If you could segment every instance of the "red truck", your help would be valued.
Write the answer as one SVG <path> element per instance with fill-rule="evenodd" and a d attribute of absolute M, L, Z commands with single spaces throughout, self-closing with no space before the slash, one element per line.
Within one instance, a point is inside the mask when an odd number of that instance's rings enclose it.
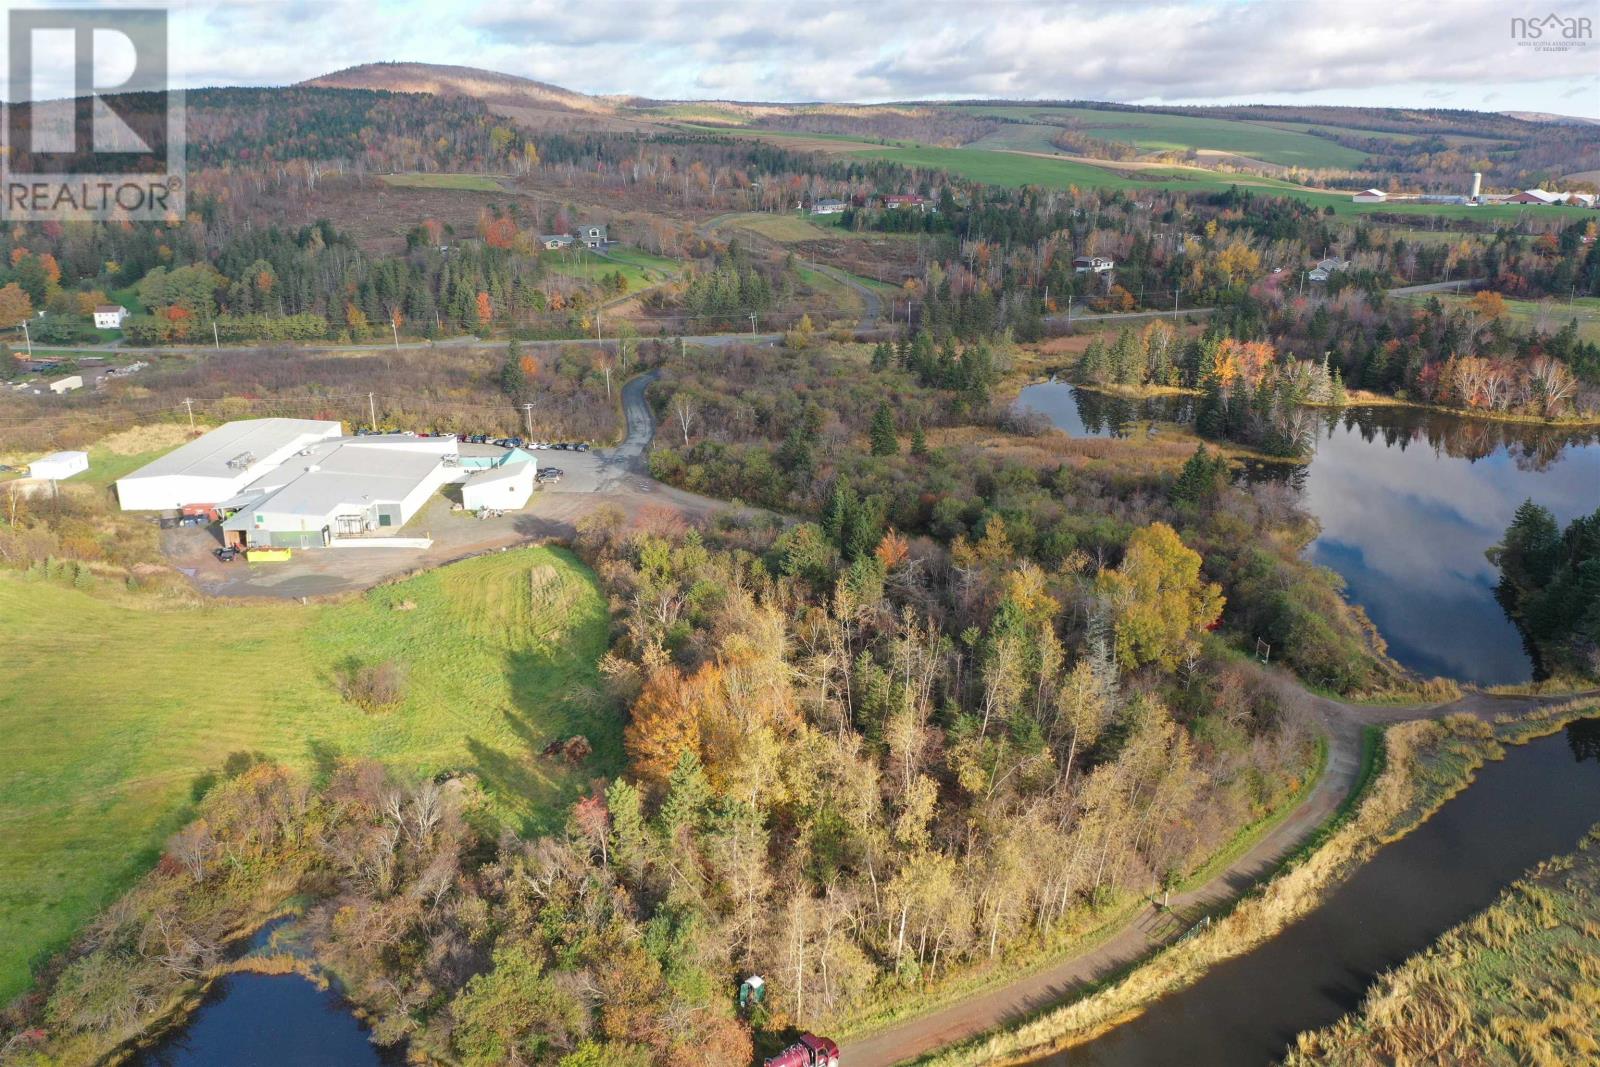
<path fill-rule="evenodd" d="M 839 1067 L 839 1048 L 834 1041 L 807 1033 L 801 1035 L 798 1040 L 774 1056 L 764 1060 L 764 1067 Z"/>

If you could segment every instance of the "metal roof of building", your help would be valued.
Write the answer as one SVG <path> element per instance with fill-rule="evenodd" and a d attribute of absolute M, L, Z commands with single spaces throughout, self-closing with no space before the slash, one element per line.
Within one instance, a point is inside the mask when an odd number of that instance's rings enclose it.
<path fill-rule="evenodd" d="M 266 494 L 224 523 L 224 529 L 253 529 L 254 513 L 290 514 L 321 520 L 342 506 L 361 508 L 380 503 L 399 503 L 422 483 L 454 449 L 453 438 L 419 438 L 393 435 L 337 438 L 311 446 L 304 455 L 297 455 L 264 475 L 251 489 L 264 488 Z"/>
<path fill-rule="evenodd" d="M 340 433 L 341 425 L 335 421 L 280 418 L 268 418 L 229 422 L 155 460 L 126 477 L 130 479 L 183 475 L 199 477 L 234 478 L 249 471 L 269 456 L 295 444 L 307 436 L 326 437 Z M 245 456 L 254 457 L 250 462 L 242 462 Z"/>

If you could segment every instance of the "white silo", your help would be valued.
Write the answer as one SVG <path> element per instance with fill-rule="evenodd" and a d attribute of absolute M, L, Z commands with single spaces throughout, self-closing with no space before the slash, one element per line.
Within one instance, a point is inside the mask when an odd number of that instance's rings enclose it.
<path fill-rule="evenodd" d="M 1482 176 L 1480 172 L 1474 172 L 1472 182 L 1470 201 L 1475 203 L 1481 200 L 1481 182 Z"/>

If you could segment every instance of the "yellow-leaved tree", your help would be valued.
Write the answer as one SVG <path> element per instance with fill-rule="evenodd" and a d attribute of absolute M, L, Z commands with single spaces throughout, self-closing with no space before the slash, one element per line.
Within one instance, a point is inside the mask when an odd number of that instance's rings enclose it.
<path fill-rule="evenodd" d="M 1199 633 L 1220 619 L 1224 599 L 1219 586 L 1201 579 L 1201 556 L 1184 544 L 1175 529 L 1159 521 L 1134 532 L 1122 563 L 1116 570 L 1101 571 L 1097 589 L 1111 605 L 1115 620 L 1116 650 L 1120 664 L 1128 670 L 1149 662 L 1174 670 L 1184 654 L 1197 643 Z"/>

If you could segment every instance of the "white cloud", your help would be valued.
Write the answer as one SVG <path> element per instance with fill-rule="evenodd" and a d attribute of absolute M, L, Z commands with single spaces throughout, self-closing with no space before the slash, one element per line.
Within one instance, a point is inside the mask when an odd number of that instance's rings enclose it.
<path fill-rule="evenodd" d="M 1510 35 L 1510 11 L 1497 0 L 1343 0 L 1335 4 L 1298 0 L 1006 0 L 994 3 L 905 0 L 763 3 L 756 0 L 479 0 L 224 0 L 175 6 L 176 65 L 187 84 L 283 84 L 365 61 L 410 60 L 486 67 L 592 92 L 686 98 L 710 95 L 747 100 L 871 100 L 992 96 L 1170 102 L 1331 102 L 1414 105 L 1433 100 L 1478 101 L 1494 90 L 1500 106 L 1600 112 L 1593 78 L 1600 41 L 1567 53 L 1537 53 L 1517 46 Z M 1556 0 L 1555 10 L 1591 15 L 1593 3 Z"/>

